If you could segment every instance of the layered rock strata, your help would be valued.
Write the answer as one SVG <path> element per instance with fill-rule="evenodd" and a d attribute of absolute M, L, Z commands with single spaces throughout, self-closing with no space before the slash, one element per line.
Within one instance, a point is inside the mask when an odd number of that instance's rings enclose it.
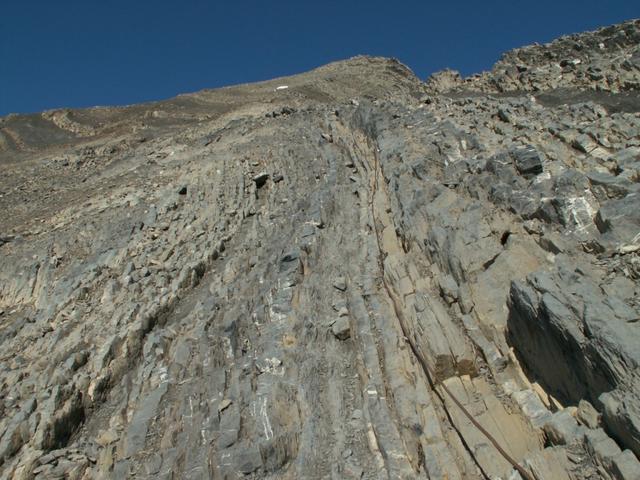
<path fill-rule="evenodd" d="M 638 479 L 640 474 L 639 332 L 640 306 L 640 108 L 639 21 L 631 22 L 510 52 L 490 72 L 464 80 L 449 71 L 422 82 L 396 60 L 359 57 L 288 78 L 185 95 L 167 101 L 128 107 L 57 111 L 0 118 L 0 478 L 211 478 Z"/>

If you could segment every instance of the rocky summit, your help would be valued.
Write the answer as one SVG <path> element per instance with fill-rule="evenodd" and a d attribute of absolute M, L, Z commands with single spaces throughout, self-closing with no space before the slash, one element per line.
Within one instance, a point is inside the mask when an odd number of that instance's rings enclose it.
<path fill-rule="evenodd" d="M 357 57 L 292 77 L 183 95 L 170 100 L 126 107 L 59 110 L 0 118 L 0 479 L 501 479 L 505 480 L 640 479 L 640 20 L 507 52 L 492 70 L 466 79 L 452 71 L 436 73 L 424 83 L 395 59 Z"/>

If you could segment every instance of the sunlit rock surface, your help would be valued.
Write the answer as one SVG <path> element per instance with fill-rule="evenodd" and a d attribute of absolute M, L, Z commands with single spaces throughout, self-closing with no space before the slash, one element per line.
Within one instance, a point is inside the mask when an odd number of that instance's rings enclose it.
<path fill-rule="evenodd" d="M 422 82 L 394 59 L 358 57 L 287 78 L 184 95 L 171 100 L 127 107 L 62 110 L 0 118 L 0 478 L 155 478 L 464 479 L 639 479 L 640 443 L 640 22 L 631 22 L 510 52 L 489 72 L 466 79 L 449 70 Z"/>

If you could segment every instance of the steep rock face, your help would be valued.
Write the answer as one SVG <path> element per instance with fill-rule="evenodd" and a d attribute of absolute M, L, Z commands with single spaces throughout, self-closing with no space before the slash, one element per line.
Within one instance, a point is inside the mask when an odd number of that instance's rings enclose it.
<path fill-rule="evenodd" d="M 638 401 L 638 366 L 640 362 L 640 345 L 637 341 L 637 309 L 632 308 L 617 295 L 604 295 L 596 283 L 560 263 L 557 276 L 539 272 L 528 277 L 526 282 L 514 281 L 510 293 L 510 334 L 528 364 L 564 401 L 576 404 L 582 399 L 587 399 L 602 409 L 605 425 L 622 443 L 636 452 L 640 451 L 640 405 Z"/>
<path fill-rule="evenodd" d="M 493 72 L 462 83 L 450 72 L 424 84 L 396 60 L 359 57 L 289 78 L 186 95 L 167 101 L 129 107 L 50 112 L 0 119 L 0 220 L 0 475 L 4 478 L 514 478 L 638 478 L 640 408 L 638 404 L 639 233 L 640 103 L 636 89 L 640 71 L 633 63 L 609 81 L 606 95 L 596 91 L 601 80 L 566 76 L 562 94 L 546 83 L 531 95 L 494 72 L 527 59 L 527 69 L 555 69 L 546 52 L 567 49 L 566 40 L 505 55 Z M 613 64 L 637 47 L 638 22 L 572 37 L 587 62 Z"/>

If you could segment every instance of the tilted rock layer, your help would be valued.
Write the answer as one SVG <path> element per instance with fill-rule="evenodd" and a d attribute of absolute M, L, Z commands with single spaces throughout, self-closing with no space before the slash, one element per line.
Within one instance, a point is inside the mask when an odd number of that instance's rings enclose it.
<path fill-rule="evenodd" d="M 449 70 L 422 82 L 396 60 L 358 57 L 297 76 L 181 96 L 171 100 L 128 107 L 61 110 L 0 118 L 0 478 L 154 478 L 464 479 L 638 479 L 640 446 L 640 21 L 631 22 L 507 53 L 492 71 L 464 80 Z"/>

